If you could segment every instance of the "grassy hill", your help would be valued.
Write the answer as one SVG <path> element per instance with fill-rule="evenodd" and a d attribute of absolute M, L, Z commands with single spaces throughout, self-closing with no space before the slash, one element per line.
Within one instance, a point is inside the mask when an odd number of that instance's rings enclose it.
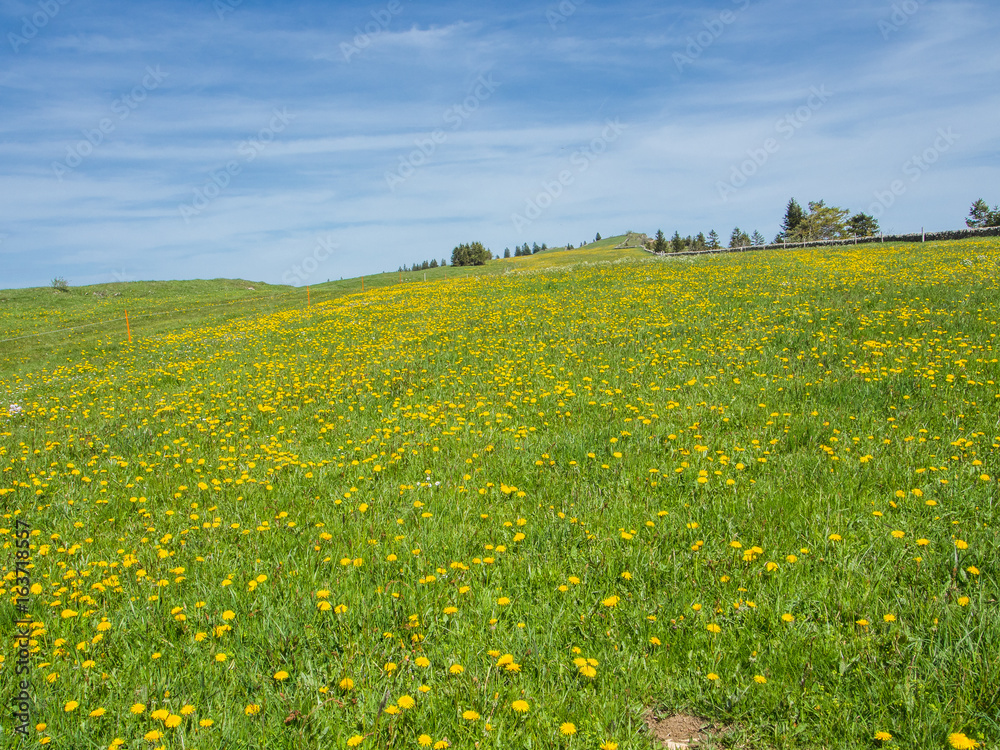
<path fill-rule="evenodd" d="M 220 324 L 284 310 L 305 308 L 307 301 L 307 288 L 234 279 L 120 282 L 77 287 L 61 292 L 49 287 L 0 290 L 0 375 L 46 366 L 77 356 L 95 347 L 112 352 L 121 342 L 127 342 L 126 311 L 133 336 L 148 337 L 199 326 Z M 642 255 L 640 251 L 612 249 L 621 238 L 608 238 L 576 250 L 492 261 L 484 266 L 462 267 L 440 267 L 423 271 L 383 273 L 317 284 L 309 286 L 308 301 L 317 304 L 361 291 L 362 285 L 369 291 L 389 286 L 465 278 L 469 276 L 551 268 Z"/>
<path fill-rule="evenodd" d="M 998 350 L 1000 239 L 659 258 L 600 245 L 459 269 L 398 274 L 319 285 L 308 309 L 301 290 L 229 281 L 107 286 L 121 298 L 28 289 L 11 315 L 23 328 L 43 312 L 54 325 L 112 319 L 124 301 L 149 316 L 129 346 L 122 330 L 80 329 L 52 350 L 27 350 L 0 379 L 0 535 L 10 555 L 0 561 L 0 620 L 30 617 L 35 650 L 0 650 L 0 703 L 11 706 L 19 661 L 27 663 L 32 726 L 53 747 L 463 747 L 648 748 L 656 717 L 717 728 L 713 740 L 729 748 L 813 748 L 994 746 L 1000 690 Z M 28 580 L 16 570 L 18 544 L 29 548 Z"/>

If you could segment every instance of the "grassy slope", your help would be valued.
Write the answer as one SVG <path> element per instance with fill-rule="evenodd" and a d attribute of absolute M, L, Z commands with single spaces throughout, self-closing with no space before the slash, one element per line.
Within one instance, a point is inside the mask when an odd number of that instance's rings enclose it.
<path fill-rule="evenodd" d="M 565 267 L 552 273 L 393 289 L 313 311 L 251 320 L 229 333 L 214 314 L 177 331 L 35 380 L 23 419 L 5 421 L 5 464 L 24 482 L 3 499 L 29 516 L 41 533 L 62 535 L 38 570 L 50 574 L 38 611 L 88 610 L 62 595 L 81 581 L 53 564 L 82 569 L 135 552 L 152 582 L 122 573 L 123 594 L 93 590 L 96 573 L 82 587 L 96 599 L 94 615 L 49 617 L 41 655 L 61 677 L 49 685 L 35 678 L 57 746 L 87 747 L 93 738 L 140 737 L 154 707 L 191 704 L 217 723 L 212 733 L 184 724 L 191 747 L 251 746 L 264 733 L 271 747 L 342 746 L 350 733 L 375 734 L 364 746 L 415 747 L 418 731 L 468 747 L 595 746 L 607 736 L 630 748 L 649 747 L 640 729 L 644 705 L 686 709 L 739 726 L 733 744 L 749 747 L 876 747 L 874 731 L 889 729 L 902 747 L 942 747 L 948 730 L 997 732 L 996 473 L 995 382 L 996 243 L 966 242 L 894 249 L 807 251 L 673 259 L 569 269 L 575 263 L 617 260 L 620 254 L 600 246 L 436 273 L 438 278 Z M 103 643 L 85 647 L 112 680 L 87 679 L 77 648 L 106 615 L 113 624 Z M 378 721 L 379 706 L 405 692 L 418 697 L 416 712 Z M 503 674 L 485 652 L 492 647 L 524 663 L 522 674 Z M 318 590 L 350 605 L 344 617 L 316 610 Z M 219 625 L 230 608 L 235 632 L 198 641 L 193 631 Z M 574 646 L 599 663 L 595 677 L 576 673 Z M 475 708 L 497 731 L 455 717 Z M 505 706 L 523 695 L 532 707 L 524 718 Z M 357 680 L 356 699 L 336 689 L 345 675 Z M 558 726 L 576 721 L 581 736 L 561 740 Z M 98 705 L 110 709 L 103 723 L 84 719 Z M 141 719 L 128 714 L 133 700 L 150 705 Z M 431 656 L 428 672 L 413 666 L 418 653 Z M 258 720 L 244 715 L 247 704 L 265 706 Z M 69 698 L 82 703 L 75 716 L 60 709 Z M 232 670 L 212 661 L 215 652 L 228 653 Z M 348 281 L 316 292 L 342 295 Z M 524 490 L 524 499 L 502 489 L 506 481 Z M 442 486 L 420 486 L 426 469 Z M 240 487 L 210 488 L 242 475 Z M 294 710 L 312 718 L 285 725 Z"/>
<path fill-rule="evenodd" d="M 306 288 L 233 279 L 119 282 L 72 288 L 64 293 L 47 287 L 7 290 L 0 290 L 0 377 L 62 363 L 96 347 L 110 352 L 127 339 L 125 316 L 127 310 L 133 337 L 148 337 L 209 325 L 215 325 L 307 305 Z M 482 267 L 440 267 L 423 271 L 384 273 L 311 285 L 308 293 L 309 301 L 315 304 L 357 292 L 401 284 L 420 283 L 521 270 L 533 270 L 642 255 L 641 251 L 612 249 L 624 236 L 605 239 L 572 251 L 551 251 L 534 256 L 493 261 Z"/>

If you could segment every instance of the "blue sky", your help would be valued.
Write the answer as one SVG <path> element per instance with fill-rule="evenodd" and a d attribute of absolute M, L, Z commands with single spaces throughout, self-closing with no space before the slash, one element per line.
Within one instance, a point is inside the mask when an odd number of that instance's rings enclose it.
<path fill-rule="evenodd" d="M 77 0 L 0 1 L 0 287 L 39 286 L 60 275 L 74 285 L 122 280 L 238 277 L 260 281 L 302 284 L 383 271 L 424 259 L 449 257 L 453 245 L 478 239 L 496 252 L 526 242 L 562 244 L 631 231 L 691 234 L 714 229 L 726 240 L 734 226 L 774 237 L 790 196 L 877 214 L 886 232 L 956 228 L 976 198 L 999 204 L 1000 16 L 993 0 L 804 3 L 784 0 L 506 2 L 499 4 L 390 0 L 366 3 L 212 0 L 132 3 Z"/>

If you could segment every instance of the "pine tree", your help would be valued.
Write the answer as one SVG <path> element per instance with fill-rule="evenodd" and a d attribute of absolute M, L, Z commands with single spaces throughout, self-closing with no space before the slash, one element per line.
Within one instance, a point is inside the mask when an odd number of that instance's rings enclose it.
<path fill-rule="evenodd" d="M 709 233 L 707 240 L 707 245 L 709 249 L 717 249 L 720 247 L 719 242 L 719 237 L 716 231 L 713 228 Z"/>
<path fill-rule="evenodd" d="M 766 243 L 765 237 L 758 231 L 755 230 L 751 238 L 751 243 L 756 246 L 759 245 L 765 245 Z"/>
<path fill-rule="evenodd" d="M 683 241 L 678 231 L 675 230 L 675 232 L 670 241 L 671 252 L 681 252 L 684 246 Z"/>
<path fill-rule="evenodd" d="M 978 199 L 973 203 L 966 221 L 967 226 L 971 228 L 982 228 L 996 226 L 1000 225 L 1000 206 L 996 206 L 991 210 L 986 202 L 982 199 Z"/>
<path fill-rule="evenodd" d="M 597 242 L 601 240 L 602 238 L 600 233 L 598 231 L 595 236 L 595 240 L 593 241 Z"/>
<path fill-rule="evenodd" d="M 729 248 L 735 248 L 748 246 L 751 244 L 749 236 L 738 227 L 735 227 L 731 235 L 729 243 Z"/>
<path fill-rule="evenodd" d="M 653 243 L 653 251 L 658 254 L 666 253 L 668 248 L 667 242 L 661 229 L 658 229 Z"/>
<path fill-rule="evenodd" d="M 506 247 L 504 252 L 504 256 L 502 256 L 506 259 L 511 257 L 511 255 L 509 247 Z"/>
<path fill-rule="evenodd" d="M 859 212 L 850 218 L 847 225 L 848 232 L 856 237 L 870 237 L 880 233 L 880 228 L 878 222 L 873 216 Z"/>
<path fill-rule="evenodd" d="M 805 213 L 802 208 L 793 197 L 787 205 L 784 219 L 781 226 L 781 231 L 778 236 L 783 239 L 777 241 L 789 240 L 793 237 L 796 229 L 805 217 Z"/>

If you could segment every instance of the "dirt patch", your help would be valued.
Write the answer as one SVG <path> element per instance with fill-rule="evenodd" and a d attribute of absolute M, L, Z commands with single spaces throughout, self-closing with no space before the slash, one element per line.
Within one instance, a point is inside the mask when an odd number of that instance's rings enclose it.
<path fill-rule="evenodd" d="M 695 716 L 681 713 L 666 715 L 661 715 L 654 711 L 649 711 L 646 716 L 646 723 L 653 737 L 663 746 L 672 750 L 691 747 L 703 740 L 716 729 L 710 720 Z"/>

